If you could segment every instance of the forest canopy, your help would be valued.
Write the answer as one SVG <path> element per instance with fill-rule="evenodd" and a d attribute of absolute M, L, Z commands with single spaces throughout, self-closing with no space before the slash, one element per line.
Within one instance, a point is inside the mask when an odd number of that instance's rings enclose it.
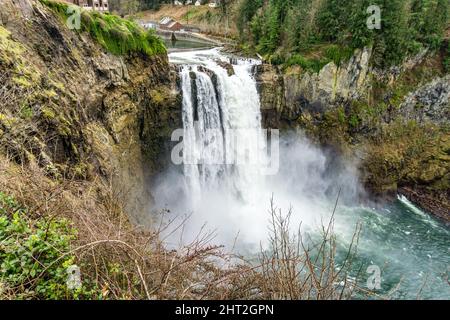
<path fill-rule="evenodd" d="M 381 66 L 398 64 L 409 54 L 419 52 L 422 48 L 438 49 L 442 44 L 444 32 L 448 25 L 449 0 L 443 0 L 280 0 L 243 0 L 240 6 L 237 25 L 242 36 L 241 41 L 262 55 L 269 56 L 275 62 L 282 62 L 298 53 L 304 53 L 318 46 L 330 43 L 339 46 L 340 50 L 334 50 L 333 55 L 338 55 L 338 60 L 349 51 L 369 45 L 374 47 L 374 63 Z M 380 7 L 381 28 L 371 29 L 367 27 L 367 20 L 371 15 L 367 8 L 374 5 Z"/>

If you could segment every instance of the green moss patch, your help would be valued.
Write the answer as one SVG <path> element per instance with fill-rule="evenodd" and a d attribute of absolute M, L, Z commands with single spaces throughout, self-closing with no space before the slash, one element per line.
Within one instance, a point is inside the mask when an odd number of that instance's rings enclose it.
<path fill-rule="evenodd" d="M 146 31 L 134 22 L 126 19 L 123 19 L 115 15 L 98 13 L 100 12 L 81 10 L 81 17 L 80 32 L 87 32 L 100 44 L 109 52 L 116 55 L 126 55 L 137 52 L 150 56 L 167 53 L 166 49 L 162 40 L 154 34 L 152 30 Z M 45 5 L 55 12 L 65 20 L 71 15 L 68 12 L 69 5 L 64 3 L 45 0 L 39 0 Z"/>
<path fill-rule="evenodd" d="M 6 65 L 11 72 L 12 81 L 18 86 L 24 88 L 28 88 L 39 82 L 41 75 L 39 71 L 30 64 L 26 57 L 26 48 L 20 43 L 11 38 L 11 34 L 8 30 L 1 26 L 0 27 L 0 65 Z"/>
<path fill-rule="evenodd" d="M 307 71 L 318 73 L 326 65 L 332 61 L 338 68 L 342 64 L 350 60 L 354 53 L 354 49 L 349 47 L 334 45 L 320 45 L 322 46 L 317 46 L 310 50 L 301 53 L 297 53 L 292 55 L 286 59 L 281 55 L 275 55 L 270 58 L 271 62 L 275 64 L 282 64 L 285 69 L 293 66 L 298 66 Z"/>

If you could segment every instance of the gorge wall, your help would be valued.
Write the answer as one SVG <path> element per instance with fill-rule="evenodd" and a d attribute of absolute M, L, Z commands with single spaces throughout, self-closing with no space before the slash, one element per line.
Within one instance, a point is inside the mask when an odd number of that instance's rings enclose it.
<path fill-rule="evenodd" d="M 291 124 L 299 118 L 300 112 L 308 110 L 312 113 L 323 113 L 327 107 L 341 102 L 361 98 L 368 90 L 369 62 L 371 50 L 365 49 L 357 51 L 350 61 L 338 67 L 334 63 L 330 63 L 321 69 L 319 73 L 302 72 L 300 67 L 294 67 L 282 72 L 277 66 L 263 65 L 257 67 L 257 72 L 261 95 L 262 105 L 266 125 L 272 125 Z"/>
<path fill-rule="evenodd" d="M 1 13 L 0 18 L 0 141 L 1 151 L 19 164 L 36 165 L 44 169 L 47 175 L 57 181 L 65 179 L 85 181 L 100 178 L 111 182 L 125 202 L 126 208 L 136 224 L 146 223 L 147 214 L 145 210 L 152 200 L 146 186 L 146 179 L 163 168 L 165 151 L 173 129 L 181 127 L 181 97 L 176 87 L 177 73 L 170 68 L 166 54 L 149 56 L 139 51 L 125 56 L 114 55 L 108 52 L 87 33 L 69 29 L 62 18 L 39 1 L 25 0 L 0 0 Z"/>

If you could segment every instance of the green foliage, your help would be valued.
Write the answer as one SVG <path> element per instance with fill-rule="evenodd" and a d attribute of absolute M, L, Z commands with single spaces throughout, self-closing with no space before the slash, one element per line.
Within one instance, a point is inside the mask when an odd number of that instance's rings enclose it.
<path fill-rule="evenodd" d="M 301 66 L 305 70 L 317 73 L 328 63 L 333 62 L 338 66 L 342 63 L 348 61 L 352 56 L 354 51 L 350 48 L 336 45 L 331 45 L 321 49 L 324 57 L 316 58 L 318 57 L 310 58 L 301 54 L 295 54 L 288 58 L 289 59 L 284 59 L 282 55 L 276 54 L 271 57 L 270 61 L 274 64 L 284 64 L 285 67 L 288 67 L 296 65 Z"/>
<path fill-rule="evenodd" d="M 134 22 L 112 15 L 106 15 L 95 12 L 83 12 L 82 16 L 83 28 L 88 31 L 97 41 L 109 51 L 114 54 L 123 55 L 135 52 L 140 52 L 150 56 L 157 54 L 165 54 L 166 50 L 162 41 L 154 35 L 153 31 L 145 31 L 139 27 Z"/>
<path fill-rule="evenodd" d="M 357 128 L 360 123 L 360 120 L 356 114 L 352 114 L 352 116 L 351 114 L 348 120 L 349 122 L 349 126 L 352 128 Z"/>
<path fill-rule="evenodd" d="M 334 61 L 338 64 L 348 58 L 349 54 L 356 49 L 370 45 L 374 46 L 374 58 L 372 62 L 375 66 L 384 67 L 400 64 L 407 56 L 415 53 L 425 47 L 435 50 L 439 48 L 442 42 L 444 31 L 448 24 L 448 18 L 449 4 L 448 0 L 356 0 L 352 1 L 344 0 L 269 0 L 265 1 L 249 0 L 243 0 L 240 14 L 238 18 L 238 26 L 242 34 L 242 41 L 251 42 L 258 52 L 267 56 L 282 52 L 287 57 L 296 54 L 304 54 L 318 44 L 333 43 L 336 47 L 326 54 L 327 58 Z M 366 25 L 367 19 L 373 14 L 366 10 L 372 5 L 378 5 L 381 10 L 381 29 L 370 30 Z M 337 51 L 337 47 L 346 49 Z"/>
<path fill-rule="evenodd" d="M 339 67 L 341 63 L 346 62 L 353 56 L 354 51 L 352 48 L 335 45 L 332 45 L 325 49 L 325 57 L 332 61 Z"/>
<path fill-rule="evenodd" d="M 163 42 L 160 38 L 155 35 L 153 30 L 145 30 L 138 26 L 135 22 L 109 14 L 104 14 L 94 11 L 82 11 L 81 16 L 81 31 L 89 32 L 92 37 L 108 51 L 116 55 L 125 55 L 138 52 L 148 56 L 163 54 L 167 52 Z M 68 16 L 67 10 L 69 5 L 62 3 L 45 0 L 39 0 L 44 4 L 53 10 L 66 20 Z"/>
<path fill-rule="evenodd" d="M 448 42 L 446 47 L 446 51 L 444 57 L 443 64 L 445 72 L 450 72 L 450 42 Z"/>
<path fill-rule="evenodd" d="M 265 11 L 263 22 L 259 36 L 260 36 L 259 42 L 257 46 L 257 50 L 263 54 L 275 52 L 280 43 L 280 39 L 281 23 L 280 18 L 281 14 L 280 10 L 276 5 L 272 5 L 269 10 Z M 276 1 L 271 1 L 272 4 Z"/>
<path fill-rule="evenodd" d="M 411 10 L 412 16 L 410 20 L 410 24 L 414 33 L 413 36 L 418 41 L 427 45 L 434 49 L 438 47 L 441 41 L 443 29 L 444 31 L 448 24 L 448 17 L 449 5 L 448 0 L 412 0 Z"/>
<path fill-rule="evenodd" d="M 20 113 L 21 117 L 24 119 L 28 119 L 32 118 L 33 114 L 33 111 L 29 105 L 25 105 L 21 108 Z"/>
<path fill-rule="evenodd" d="M 262 5 L 263 4 L 263 0 L 247 0 L 242 2 L 240 7 L 239 9 L 239 13 L 240 13 L 237 19 L 237 26 L 241 34 L 246 35 L 248 34 L 245 31 L 246 26 L 250 23 L 258 10 Z"/>
<path fill-rule="evenodd" d="M 85 286 L 73 291 L 69 290 L 66 285 L 67 275 L 67 268 L 74 263 L 75 257 L 70 251 L 70 243 L 74 238 L 76 234 L 66 219 L 46 219 L 42 217 L 31 217 L 29 212 L 18 204 L 15 199 L 0 192 L 0 281 L 6 289 L 12 291 L 15 299 L 68 299 L 94 297 L 95 290 L 87 290 Z"/>
<path fill-rule="evenodd" d="M 295 54 L 290 58 L 286 61 L 285 66 L 287 67 L 295 65 L 301 66 L 304 70 L 313 72 L 318 73 L 326 64 L 330 62 L 328 59 L 309 59 L 299 54 Z"/>
<path fill-rule="evenodd" d="M 327 41 L 336 41 L 341 39 L 346 36 L 342 31 L 344 28 L 347 29 L 349 24 L 349 16 L 350 12 L 351 2 L 344 0 L 329 0 L 325 1 L 323 6 L 319 12 L 317 19 L 317 22 L 320 27 L 321 38 Z"/>

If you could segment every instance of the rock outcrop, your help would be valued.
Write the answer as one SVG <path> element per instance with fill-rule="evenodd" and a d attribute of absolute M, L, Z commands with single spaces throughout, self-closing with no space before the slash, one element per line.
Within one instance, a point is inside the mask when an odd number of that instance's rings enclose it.
<path fill-rule="evenodd" d="M 109 53 L 87 33 L 68 29 L 62 18 L 37 1 L 29 0 L 0 0 L 1 11 L 0 40 L 0 72 L 1 76 L 0 121 L 0 143 L 1 151 L 11 155 L 20 163 L 34 163 L 46 169 L 47 173 L 55 179 L 90 179 L 99 175 L 112 182 L 118 193 L 122 194 L 129 212 L 136 223 L 145 223 L 146 211 L 152 199 L 146 186 L 148 177 L 162 169 L 172 130 L 181 127 L 181 98 L 176 86 L 177 73 L 170 68 L 166 54 L 150 56 L 138 52 L 125 56 L 117 56 Z"/>
<path fill-rule="evenodd" d="M 260 97 L 262 119 L 264 127 L 273 128 L 278 127 L 282 115 L 286 104 L 285 101 L 285 88 L 282 74 L 276 66 L 266 64 L 256 65 L 254 71 L 257 87 Z"/>
<path fill-rule="evenodd" d="M 450 125 L 450 75 L 445 75 L 447 76 L 437 78 L 408 95 L 405 100 L 400 106 L 400 113 L 404 115 L 405 118 L 416 121 L 420 123 L 429 122 L 445 125 Z"/>
<path fill-rule="evenodd" d="M 258 89 L 261 95 L 261 101 L 265 124 L 272 127 L 286 124 L 290 125 L 298 119 L 302 111 L 306 110 L 312 113 L 323 113 L 334 105 L 347 101 L 358 99 L 366 94 L 369 84 L 368 77 L 370 70 L 369 62 L 371 55 L 371 48 L 366 48 L 362 50 L 357 50 L 350 60 L 338 66 L 332 61 L 322 68 L 319 73 L 305 72 L 299 67 L 292 67 L 282 73 L 277 67 L 263 64 L 257 67 L 256 74 Z"/>
<path fill-rule="evenodd" d="M 371 50 L 366 48 L 362 50 L 357 50 L 353 56 L 349 61 L 338 66 L 333 62 L 328 63 L 318 74 L 314 73 L 305 73 L 301 78 L 296 90 L 287 94 L 287 102 L 291 101 L 301 96 L 312 104 L 317 103 L 324 105 L 333 105 L 336 101 L 357 99 L 367 92 L 367 77 L 369 70 L 369 61 L 371 54 Z M 285 83 L 292 81 L 295 83 L 297 79 L 291 75 L 285 75 Z M 294 86 L 288 84 L 289 88 Z"/>
<path fill-rule="evenodd" d="M 229 63 L 223 61 L 217 60 L 215 62 L 221 67 L 225 69 L 227 72 L 228 76 L 233 76 L 235 73 L 233 65 Z"/>

